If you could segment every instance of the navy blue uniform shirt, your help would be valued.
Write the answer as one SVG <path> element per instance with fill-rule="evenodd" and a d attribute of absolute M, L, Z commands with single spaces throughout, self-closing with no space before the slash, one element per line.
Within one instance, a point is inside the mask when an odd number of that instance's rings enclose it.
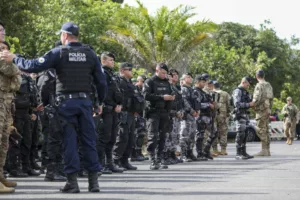
<path fill-rule="evenodd" d="M 60 61 L 60 57 L 61 47 L 57 47 L 51 50 L 43 56 L 39 58 L 30 60 L 27 60 L 21 57 L 17 57 L 13 59 L 13 61 L 19 68 L 22 71 L 30 73 L 36 73 L 47 70 L 47 69 L 54 68 L 56 69 L 59 65 Z M 97 89 L 98 94 L 100 103 L 104 101 L 107 91 L 107 87 L 106 76 L 101 66 L 100 62 L 95 53 L 94 52 L 94 56 L 96 61 L 95 71 L 96 72 L 92 73 L 93 79 L 93 80 Z M 72 42 L 65 45 L 68 46 L 81 46 L 83 45 L 79 42 Z"/>

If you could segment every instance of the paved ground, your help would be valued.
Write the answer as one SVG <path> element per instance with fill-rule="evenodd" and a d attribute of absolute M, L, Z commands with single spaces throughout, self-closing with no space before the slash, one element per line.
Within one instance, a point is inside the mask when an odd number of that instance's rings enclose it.
<path fill-rule="evenodd" d="M 19 185 L 15 194 L 7 195 L 0 195 L 0 199 L 47 199 L 51 200 L 60 199 L 79 199 L 94 200 L 98 199 L 113 200 L 132 200 L 136 199 L 149 200 L 163 200 L 168 199 L 177 200 L 202 199 L 209 200 L 213 199 L 232 200 L 266 200 L 270 199 L 275 200 L 300 200 L 300 141 L 296 141 L 292 146 L 285 145 L 284 141 L 277 141 L 272 143 L 271 149 L 272 157 L 268 158 L 257 158 L 247 161 L 238 161 L 234 160 L 235 149 L 233 144 L 230 144 L 228 150 L 230 155 L 226 157 L 221 157 L 217 158 L 213 161 L 203 162 L 197 162 L 172 166 L 168 170 L 152 171 L 149 170 L 149 162 L 137 163 L 138 171 L 115 175 L 103 175 L 100 179 L 101 193 L 93 194 L 87 192 L 87 179 L 79 179 L 81 193 L 72 195 L 59 193 L 58 190 L 64 183 L 47 183 L 43 181 L 43 177 L 20 179 L 15 179 Z M 260 148 L 260 143 L 252 143 L 247 146 L 250 154 L 258 152 Z"/>

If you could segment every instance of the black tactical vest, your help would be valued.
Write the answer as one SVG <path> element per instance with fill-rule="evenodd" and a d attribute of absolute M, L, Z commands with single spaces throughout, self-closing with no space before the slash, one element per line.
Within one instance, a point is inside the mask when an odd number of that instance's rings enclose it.
<path fill-rule="evenodd" d="M 142 94 L 141 90 L 139 90 L 137 86 L 135 86 L 134 91 L 132 102 L 132 104 L 131 108 L 133 112 L 142 113 L 145 108 L 145 100 L 143 95 Z"/>
<path fill-rule="evenodd" d="M 104 102 L 106 105 L 110 105 L 121 104 L 123 99 L 123 95 L 119 87 L 120 81 L 119 77 L 115 74 L 113 73 L 112 69 L 109 68 L 105 66 L 103 66 L 104 71 L 106 75 L 108 88 L 107 95 L 104 101 Z"/>
<path fill-rule="evenodd" d="M 22 82 L 19 91 L 16 92 L 16 96 L 14 100 L 15 105 L 17 109 L 25 109 L 30 108 L 31 104 L 30 99 L 30 92 L 31 94 L 30 87 L 30 78 L 23 74 L 22 75 Z"/>
<path fill-rule="evenodd" d="M 92 91 L 92 74 L 95 69 L 96 61 L 94 55 L 92 51 L 89 47 L 81 46 L 69 46 L 67 47 L 61 47 L 61 60 L 59 65 L 56 69 L 57 78 L 56 79 L 56 94 L 65 94 L 82 92 L 91 93 Z"/>
<path fill-rule="evenodd" d="M 248 91 L 242 87 L 238 87 L 234 90 L 238 90 L 236 89 L 240 90 L 241 94 L 240 100 L 241 98 L 241 103 L 250 103 L 252 101 L 250 95 Z M 244 109 L 239 109 L 242 110 L 247 110 L 246 108 Z M 233 96 L 232 99 L 234 98 Z"/>
<path fill-rule="evenodd" d="M 170 95 L 172 94 L 172 90 L 170 84 L 167 79 L 161 80 L 163 79 L 160 79 L 156 76 L 151 77 L 153 84 L 153 92 L 154 94 L 163 96 L 164 95 Z M 156 109 L 162 109 L 171 110 L 172 102 L 173 101 L 164 101 L 163 99 L 155 102 L 151 102 L 151 107 L 155 108 Z"/>
<path fill-rule="evenodd" d="M 183 109 L 183 100 L 181 91 L 175 86 L 173 85 L 172 84 L 171 88 L 173 92 L 175 95 L 175 99 L 172 103 L 172 110 L 177 111 L 179 111 Z"/>
<path fill-rule="evenodd" d="M 188 96 L 187 94 L 186 99 L 194 110 L 195 110 L 195 98 L 196 96 L 194 94 L 193 88 L 185 85 L 183 85 L 182 88 L 186 88 L 188 91 Z"/>
<path fill-rule="evenodd" d="M 201 99 L 201 103 L 211 103 L 212 101 L 212 96 L 201 89 L 202 90 L 198 90 L 200 91 Z M 210 109 L 208 108 L 201 108 L 200 110 L 203 115 L 207 115 L 210 114 Z"/>

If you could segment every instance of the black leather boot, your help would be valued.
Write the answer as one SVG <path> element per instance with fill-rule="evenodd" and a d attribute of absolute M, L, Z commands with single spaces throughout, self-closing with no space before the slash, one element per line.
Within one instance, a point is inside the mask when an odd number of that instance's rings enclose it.
<path fill-rule="evenodd" d="M 67 181 L 66 177 L 60 175 L 58 171 L 58 164 L 54 162 L 49 164 L 48 163 L 46 175 L 45 176 L 44 181 L 49 182 L 63 182 Z"/>
<path fill-rule="evenodd" d="M 137 170 L 137 167 L 132 165 L 129 163 L 127 157 L 126 159 L 122 159 L 121 164 L 122 167 L 128 170 Z"/>
<path fill-rule="evenodd" d="M 89 192 L 100 192 L 100 190 L 98 180 L 98 173 L 96 172 L 89 172 L 88 175 L 88 181 L 89 185 L 88 188 Z"/>
<path fill-rule="evenodd" d="M 65 185 L 61 190 L 62 193 L 78 193 L 80 192 L 77 180 L 77 173 L 73 173 L 71 174 L 67 174 L 67 181 Z"/>
<path fill-rule="evenodd" d="M 189 158 L 193 161 L 197 161 L 197 159 L 195 155 L 193 154 L 193 150 L 188 150 L 187 153 L 187 158 Z"/>
<path fill-rule="evenodd" d="M 248 158 L 244 156 L 242 152 L 242 147 L 236 147 L 236 155 L 235 159 L 238 160 L 244 160 Z"/>
<path fill-rule="evenodd" d="M 252 159 L 255 157 L 253 156 L 252 156 L 248 154 L 247 154 L 246 150 L 246 146 L 243 146 L 241 149 L 242 152 L 241 152 L 243 156 L 247 158 L 248 159 Z"/>

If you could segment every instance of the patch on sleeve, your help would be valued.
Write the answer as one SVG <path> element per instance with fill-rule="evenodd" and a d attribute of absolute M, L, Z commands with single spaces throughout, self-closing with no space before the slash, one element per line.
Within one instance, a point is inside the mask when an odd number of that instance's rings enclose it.
<path fill-rule="evenodd" d="M 38 57 L 38 61 L 41 65 L 42 64 L 45 62 L 45 58 L 41 57 L 39 59 Z"/>

